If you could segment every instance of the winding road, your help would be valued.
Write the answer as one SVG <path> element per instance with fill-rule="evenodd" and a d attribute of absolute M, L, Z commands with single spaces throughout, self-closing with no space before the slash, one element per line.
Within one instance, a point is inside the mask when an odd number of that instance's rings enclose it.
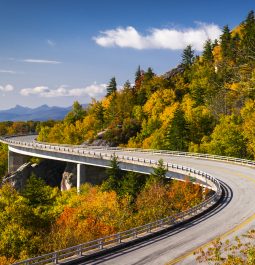
<path fill-rule="evenodd" d="M 214 176 L 221 182 L 224 192 L 224 196 L 220 203 L 211 211 L 182 226 L 170 230 L 160 235 L 134 245 L 91 260 L 86 262 L 88 264 L 128 265 L 133 264 L 139 265 L 148 264 L 196 264 L 195 257 L 192 253 L 200 247 L 205 246 L 214 239 L 218 237 L 233 239 L 237 235 L 239 235 L 250 229 L 254 228 L 255 220 L 255 168 L 221 161 L 191 157 L 178 156 L 167 154 L 144 152 L 138 150 L 132 151 L 123 149 L 119 150 L 110 150 L 104 149 L 104 153 L 114 153 L 118 156 L 129 155 L 131 154 L 136 157 L 157 160 L 161 158 L 166 162 L 182 165 L 204 171 Z M 11 138 L 14 140 L 28 143 L 34 140 L 33 136 Z"/>

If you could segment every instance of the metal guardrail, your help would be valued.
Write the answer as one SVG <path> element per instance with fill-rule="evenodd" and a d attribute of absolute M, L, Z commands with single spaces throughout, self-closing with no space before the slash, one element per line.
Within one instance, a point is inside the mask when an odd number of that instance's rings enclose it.
<path fill-rule="evenodd" d="M 63 264 L 64 260 L 70 258 L 74 259 L 84 256 L 100 251 L 137 238 L 165 229 L 178 224 L 189 219 L 211 207 L 220 197 L 222 193 L 215 193 L 213 196 L 206 200 L 202 203 L 188 210 L 153 222 L 147 224 L 142 226 L 137 227 L 115 234 L 81 244 L 54 252 L 46 254 L 33 258 L 14 263 L 16 265 L 43 264 L 51 263 L 58 264 L 60 260 Z"/>
<path fill-rule="evenodd" d="M 91 150 L 99 150 L 120 151 L 137 152 L 157 154 L 164 155 L 191 157 L 202 159 L 216 160 L 221 161 L 240 164 L 250 166 L 255 166 L 255 161 L 253 160 L 249 160 L 240 158 L 208 154 L 204 153 L 185 152 L 179 151 L 160 150 L 152 149 L 130 148 L 113 147 L 95 146 L 77 145 L 59 144 L 55 144 L 43 142 L 39 142 L 35 140 L 33 143 L 32 146 L 35 147 L 34 143 L 38 143 L 40 145 L 57 147 L 55 150 L 63 151 L 67 151 L 69 147 L 70 152 L 72 150 L 70 149 Z M 27 136 L 27 135 L 14 135 L 10 136 L 4 136 L 0 137 L 0 141 L 5 142 L 6 144 L 10 143 L 20 145 L 25 142 L 10 140 L 10 139 L 14 137 Z M 35 135 L 36 136 L 38 134 L 29 134 L 31 135 Z"/>
<path fill-rule="evenodd" d="M 44 264 L 51 263 L 58 264 L 60 260 L 64 261 L 65 259 L 73 257 L 73 259 L 99 251 L 101 251 L 106 248 L 109 248 L 130 240 L 147 235 L 148 233 L 152 233 L 175 225 L 187 220 L 198 214 L 203 212 L 209 208 L 221 198 L 222 190 L 219 181 L 212 176 L 202 171 L 193 169 L 188 167 L 182 166 L 176 164 L 164 163 L 167 169 L 176 169 L 180 171 L 184 174 L 188 172 L 198 176 L 200 178 L 204 179 L 205 182 L 209 183 L 212 189 L 216 191 L 214 194 L 198 205 L 188 210 L 150 223 L 98 239 L 54 252 L 46 254 L 19 262 L 15 263 L 16 265 L 27 264 L 25 265 L 34 264 Z M 100 148 L 96 151 L 92 151 L 90 147 L 86 148 L 78 146 L 71 146 L 55 145 L 37 142 L 27 142 L 14 140 L 9 137 L 0 137 L 0 141 L 11 145 L 50 151 L 55 152 L 65 153 L 82 156 L 95 157 L 110 160 L 114 154 L 103 153 L 98 151 L 107 150 L 116 150 L 152 152 L 154 154 L 167 154 L 165 155 L 174 154 L 183 155 L 188 153 L 148 150 L 115 148 Z M 139 164 L 155 167 L 159 163 L 155 160 L 147 159 L 124 155 L 122 156 L 118 156 L 118 161 Z"/>
<path fill-rule="evenodd" d="M 128 151 L 132 152 L 136 151 L 137 152 L 148 153 L 164 155 L 181 156 L 188 157 L 192 157 L 201 159 L 216 160 L 227 162 L 233 162 L 238 164 L 255 166 L 255 162 L 254 160 L 250 160 L 233 157 L 214 155 L 203 153 L 186 152 L 178 151 L 161 150 L 151 149 L 131 148 L 111 147 L 101 147 L 101 149 L 105 150 Z"/>

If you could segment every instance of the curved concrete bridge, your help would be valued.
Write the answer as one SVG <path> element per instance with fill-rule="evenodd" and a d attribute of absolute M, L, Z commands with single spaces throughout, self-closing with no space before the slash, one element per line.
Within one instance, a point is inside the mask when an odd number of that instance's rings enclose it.
<path fill-rule="evenodd" d="M 109 164 L 109 159 L 114 153 L 121 158 L 121 165 L 122 169 L 144 172 L 147 170 L 148 174 L 152 169 L 143 163 L 154 163 L 162 158 L 168 164 L 172 164 L 171 170 L 175 178 L 181 178 L 184 168 L 189 167 L 197 170 L 189 171 L 190 176 L 194 175 L 198 176 L 197 172 L 206 172 L 218 178 L 224 190 L 224 197 L 218 206 L 213 210 L 195 219 L 183 226 L 174 228 L 165 233 L 134 245 L 94 259 L 85 263 L 88 264 L 166 264 L 195 264 L 195 259 L 192 253 L 199 247 L 204 245 L 218 237 L 227 238 L 233 238 L 254 227 L 255 213 L 255 198 L 254 194 L 255 188 L 255 165 L 254 161 L 250 161 L 238 159 L 215 156 L 194 154 L 175 152 L 153 151 L 149 150 L 111 148 L 107 149 L 99 148 L 86 148 L 78 146 L 66 146 L 52 145 L 34 142 L 34 136 L 22 136 L 24 137 L 2 138 L 1 141 L 9 144 L 10 156 L 10 167 L 15 167 L 22 160 L 22 156 L 15 158 L 15 154 L 28 155 L 78 163 L 77 169 L 80 170 L 83 164 L 96 165 L 107 167 Z M 202 182 L 202 185 L 210 185 L 215 191 L 217 187 L 208 179 L 208 183 Z M 108 161 L 99 156 L 109 157 Z M 184 165 L 181 167 L 175 167 L 172 165 Z M 134 159 L 137 163 L 131 163 Z"/>

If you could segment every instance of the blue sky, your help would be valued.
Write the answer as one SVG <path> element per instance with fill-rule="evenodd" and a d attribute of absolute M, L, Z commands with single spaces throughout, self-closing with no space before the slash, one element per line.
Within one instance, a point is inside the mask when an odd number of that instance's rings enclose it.
<path fill-rule="evenodd" d="M 92 97 L 99 98 L 105 94 L 105 87 L 112 76 L 116 77 L 119 87 L 128 79 L 133 82 L 135 72 L 139 64 L 144 70 L 151 66 L 157 74 L 164 73 L 179 63 L 182 50 L 190 42 L 199 54 L 201 50 L 205 39 L 218 37 L 223 26 L 227 24 L 232 28 L 239 24 L 246 16 L 249 11 L 255 8 L 255 0 L 234 1 L 227 0 L 203 1 L 198 0 L 166 1 L 161 0 L 153 1 L 121 1 L 109 0 L 105 1 L 67 0 L 0 0 L 0 109 L 7 109 L 18 104 L 33 107 L 43 104 L 62 106 L 70 106 L 75 99 L 87 104 Z"/>

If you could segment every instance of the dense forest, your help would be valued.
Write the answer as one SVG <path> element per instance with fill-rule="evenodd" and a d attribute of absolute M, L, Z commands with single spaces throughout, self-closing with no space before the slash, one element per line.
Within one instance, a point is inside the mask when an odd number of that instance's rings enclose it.
<path fill-rule="evenodd" d="M 184 49 L 180 64 L 174 69 L 162 75 L 156 75 L 151 68 L 143 71 L 139 66 L 135 74 L 134 85 L 128 80 L 119 90 L 115 76 L 111 78 L 107 87 L 107 94 L 101 101 L 93 100 L 85 110 L 79 102 L 74 102 L 73 108 L 62 121 L 34 122 L 8 122 L 0 123 L 0 135 L 39 132 L 38 140 L 59 143 L 73 144 L 90 143 L 99 138 L 110 145 L 200 152 L 254 159 L 255 155 L 255 23 L 254 13 L 252 10 L 243 22 L 237 27 L 231 30 L 225 26 L 219 39 L 206 41 L 202 54 L 196 55 L 191 45 Z M 112 166 L 108 173 L 108 179 L 100 186 L 83 185 L 79 195 L 73 190 L 63 192 L 45 185 L 41 180 L 32 175 L 23 191 L 17 192 L 8 183 L 0 188 L 0 264 L 9 264 L 17 260 L 77 244 L 89 240 L 137 226 L 189 208 L 202 201 L 205 196 L 200 187 L 189 182 L 164 181 L 164 166 L 159 166 L 151 176 L 120 172 L 117 159 L 112 160 Z M 7 147 L 0 144 L 0 177 L 7 173 Z M 217 254 L 209 252 L 201 256 L 217 258 Z M 221 250 L 222 244 L 214 249 Z"/>
<path fill-rule="evenodd" d="M 255 24 L 254 13 L 252 10 L 243 22 L 237 27 L 232 30 L 225 26 L 219 40 L 208 40 L 201 55 L 197 56 L 191 46 L 184 49 L 181 62 L 179 66 L 163 75 L 156 75 L 150 67 L 145 71 L 138 67 L 133 85 L 128 80 L 121 89 L 117 89 L 117 83 L 115 77 L 111 78 L 107 88 L 107 95 L 101 101 L 93 100 L 87 109 L 83 109 L 79 102 L 74 103 L 72 111 L 66 116 L 64 120 L 51 126 L 40 126 L 39 131 L 39 139 L 45 141 L 74 144 L 79 144 L 85 141 L 90 142 L 97 138 L 99 132 L 112 145 L 120 145 L 130 147 L 135 147 L 178 150 L 196 152 L 201 152 L 246 158 L 255 158 L 255 133 L 254 129 L 255 121 Z"/>
<path fill-rule="evenodd" d="M 53 188 L 44 184 L 43 179 L 39 179 L 32 175 L 23 190 L 18 192 L 9 184 L 4 184 L 0 190 L 0 265 L 6 265 L 18 260 L 76 245 L 137 226 L 142 225 L 190 208 L 201 202 L 207 195 L 207 191 L 203 191 L 201 187 L 189 181 L 184 182 L 176 181 L 167 181 L 164 175 L 166 171 L 161 163 L 149 177 L 132 172 L 128 173 L 122 172 L 118 166 L 118 162 L 115 157 L 107 173 L 108 177 L 101 186 L 93 186 L 87 183 L 81 186 L 79 195 L 75 188 L 68 191 L 60 192 L 58 188 Z"/>

